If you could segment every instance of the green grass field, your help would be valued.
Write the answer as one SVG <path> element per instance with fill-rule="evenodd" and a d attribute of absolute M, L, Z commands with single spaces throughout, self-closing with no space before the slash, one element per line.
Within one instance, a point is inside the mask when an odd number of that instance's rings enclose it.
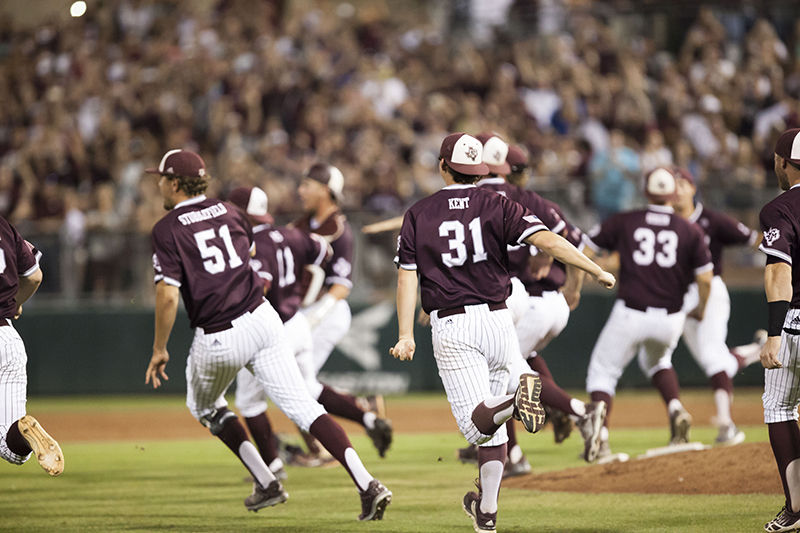
<path fill-rule="evenodd" d="M 467 532 L 473 529 L 460 507 L 460 499 L 471 486 L 477 468 L 458 463 L 453 450 L 464 444 L 458 434 L 398 434 L 386 459 L 380 460 L 365 436 L 357 433 L 351 436 L 367 467 L 393 491 L 395 497 L 382 522 L 361 523 L 356 520 L 361 504 L 349 478 L 342 468 L 310 469 L 291 467 L 285 486 L 291 497 L 287 503 L 252 514 L 241 504 L 252 488 L 242 480 L 246 472 L 221 443 L 212 437 L 185 441 L 130 441 L 91 443 L 63 442 L 67 470 L 60 478 L 48 478 L 33 459 L 21 467 L 0 463 L 0 530 L 17 532 L 154 531 L 230 532 L 264 530 L 279 532 Z M 697 496 L 537 492 L 504 488 L 501 492 L 498 532 L 593 532 L 719 532 L 758 531 L 780 508 L 779 495 Z M 575 437 L 556 447 L 549 432 L 520 440 L 536 472 L 583 465 L 577 455 L 580 442 Z M 178 398 L 151 398 L 144 400 L 30 400 L 29 412 L 80 409 L 101 405 L 103 409 L 143 409 L 152 412 L 161 406 L 183 402 Z M 664 430 L 619 430 L 612 434 L 612 447 L 633 455 L 663 444 Z M 745 427 L 749 443 L 767 439 L 764 426 Z M 693 437 L 708 442 L 716 435 L 711 427 L 693 427 Z M 394 398 L 392 406 L 404 399 Z"/>

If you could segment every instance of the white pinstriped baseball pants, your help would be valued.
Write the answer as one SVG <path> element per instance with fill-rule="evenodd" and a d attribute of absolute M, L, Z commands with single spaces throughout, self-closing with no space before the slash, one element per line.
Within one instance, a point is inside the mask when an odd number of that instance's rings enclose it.
<path fill-rule="evenodd" d="M 10 451 L 6 443 L 6 435 L 10 426 L 26 414 L 26 392 L 27 380 L 26 369 L 27 357 L 23 341 L 13 326 L 1 326 L 0 331 L 0 397 L 3 403 L 0 409 L 0 457 L 13 464 L 20 465 L 27 461 L 31 454 L 23 457 Z"/>
<path fill-rule="evenodd" d="M 311 335 L 311 330 L 307 320 L 302 313 L 298 312 L 293 317 L 283 324 L 286 336 L 294 357 L 311 395 L 315 399 L 319 398 L 323 388 L 322 384 L 317 380 L 313 359 Z M 237 373 L 236 382 L 235 404 L 241 415 L 245 417 L 252 417 L 263 413 L 267 408 L 267 394 L 251 372 L 244 368 Z"/>
<path fill-rule="evenodd" d="M 764 420 L 766 424 L 794 420 L 798 420 L 798 405 L 800 405 L 800 335 L 789 334 L 783 330 L 781 337 L 781 344 L 778 359 L 782 363 L 782 368 L 774 369 L 765 369 L 765 388 L 762 398 L 762 402 L 764 410 Z M 790 309 L 787 313 L 784 323 L 785 328 L 800 330 L 800 309 Z"/>
<path fill-rule="evenodd" d="M 531 357 L 532 353 L 543 350 L 549 343 L 553 339 L 561 333 L 567 325 L 570 313 L 569 307 L 562 293 L 557 291 L 546 291 L 540 296 L 530 296 L 526 301 L 527 306 L 521 318 L 516 324 L 516 328 L 522 355 L 527 359 Z"/>
<path fill-rule="evenodd" d="M 232 321 L 232 328 L 217 333 L 205 334 L 201 327 L 196 329 L 186 366 L 187 394 L 187 406 L 194 417 L 199 420 L 216 409 L 227 405 L 223 395 L 241 369 L 246 368 L 253 373 L 272 401 L 294 422 L 302 429 L 307 431 L 314 420 L 326 412 L 324 408 L 310 396 L 288 343 L 281 320 L 269 303 L 265 302 L 252 312 L 248 312 Z"/>
<path fill-rule="evenodd" d="M 314 370 L 317 375 L 327 361 L 335 347 L 348 332 L 352 319 L 352 315 L 348 302 L 342 299 L 337 301 L 335 305 L 320 321 L 312 330 L 313 360 Z M 317 302 L 302 310 L 303 313 L 309 314 L 320 303 Z"/>
<path fill-rule="evenodd" d="M 489 398 L 507 394 L 509 378 L 509 362 L 514 358 L 521 358 L 511 313 L 507 308 L 490 312 L 486 304 L 465 306 L 466 313 L 438 319 L 438 310 L 431 313 L 431 322 L 434 354 L 439 372 L 453 414 L 461 432 L 470 443 L 486 446 L 498 446 L 508 441 L 505 425 L 501 425 L 497 432 L 492 436 L 483 435 L 472 422 L 471 415 L 476 406 Z"/>

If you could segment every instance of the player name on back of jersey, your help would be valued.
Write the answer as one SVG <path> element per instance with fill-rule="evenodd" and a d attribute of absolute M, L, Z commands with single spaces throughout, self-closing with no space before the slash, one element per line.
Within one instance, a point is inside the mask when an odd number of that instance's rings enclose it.
<path fill-rule="evenodd" d="M 184 226 L 218 217 L 228 213 L 227 209 L 223 203 L 221 202 L 198 211 L 192 211 L 179 215 L 177 218 Z"/>
<path fill-rule="evenodd" d="M 669 226 L 671 218 L 669 214 L 652 212 L 653 211 L 648 211 L 645 216 L 645 221 L 648 225 L 657 226 Z"/>
<path fill-rule="evenodd" d="M 463 210 L 469 208 L 469 203 L 470 197 L 457 197 L 455 198 L 448 198 L 448 204 L 450 210 Z"/>

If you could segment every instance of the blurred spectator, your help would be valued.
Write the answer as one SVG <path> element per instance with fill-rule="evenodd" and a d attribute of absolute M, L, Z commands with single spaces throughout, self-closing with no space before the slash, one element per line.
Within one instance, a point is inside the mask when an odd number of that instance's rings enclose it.
<path fill-rule="evenodd" d="M 590 171 L 592 182 L 592 198 L 600 220 L 606 219 L 609 215 L 632 208 L 640 177 L 641 166 L 638 154 L 631 148 L 625 144 L 625 137 L 623 132 L 619 130 L 612 130 L 610 137 L 610 144 L 608 150 L 595 154 L 590 161 Z"/>

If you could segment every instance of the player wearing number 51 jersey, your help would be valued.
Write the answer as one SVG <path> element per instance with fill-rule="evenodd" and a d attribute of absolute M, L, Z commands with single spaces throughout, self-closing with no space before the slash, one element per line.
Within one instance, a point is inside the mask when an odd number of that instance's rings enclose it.
<path fill-rule="evenodd" d="M 605 250 L 619 252 L 620 269 L 617 300 L 592 352 L 587 377 L 587 389 L 593 401 L 605 401 L 610 408 L 618 380 L 633 357 L 638 355 L 640 367 L 661 391 L 670 416 L 671 443 L 687 442 L 691 418 L 680 402 L 678 381 L 671 362 L 671 357 L 683 329 L 686 314 L 681 311 L 685 294 L 690 283 L 698 281 L 699 305 L 689 314 L 701 320 L 710 289 L 713 266 L 710 253 L 700 229 L 675 213 L 670 205 L 676 192 L 676 182 L 673 174 L 665 168 L 659 168 L 647 175 L 645 191 L 651 203 L 647 209 L 613 215 L 588 234 L 587 245 L 595 251 Z M 606 429 L 601 436 L 601 451 L 599 462 L 610 456 Z"/>
<path fill-rule="evenodd" d="M 392 493 L 368 473 L 343 430 L 309 394 L 288 344 L 280 317 L 263 297 L 263 283 L 248 263 L 255 247 L 251 227 L 242 212 L 233 206 L 204 196 L 208 181 L 203 160 L 196 153 L 180 150 L 166 152 L 157 169 L 148 170 L 160 176 L 158 186 L 168 212 L 153 228 L 152 237 L 156 290 L 155 331 L 152 355 L 146 373 L 146 382 L 157 388 L 166 377 L 165 369 L 169 356 L 166 346 L 175 320 L 180 293 L 195 332 L 186 364 L 187 404 L 193 416 L 229 447 L 250 472 L 255 481 L 254 491 L 243 503 L 252 511 L 285 502 L 288 496 L 248 438 L 236 415 L 228 410 L 223 394 L 241 368 L 247 368 L 282 411 L 300 427 L 314 435 L 348 471 L 361 493 L 362 507 L 361 520 L 380 519 Z"/>

